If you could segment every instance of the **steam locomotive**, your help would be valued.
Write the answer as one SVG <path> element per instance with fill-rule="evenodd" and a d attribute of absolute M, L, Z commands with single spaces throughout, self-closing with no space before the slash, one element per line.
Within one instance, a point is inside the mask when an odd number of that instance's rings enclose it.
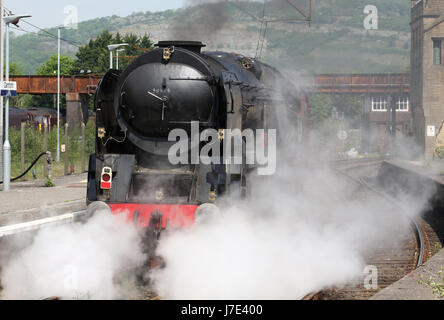
<path fill-rule="evenodd" d="M 209 129 L 217 130 L 219 142 L 228 139 L 225 133 L 229 129 L 277 129 L 277 142 L 302 143 L 308 139 L 309 111 L 306 95 L 287 78 L 274 68 L 255 59 L 234 53 L 218 52 L 201 52 L 205 45 L 196 41 L 160 41 L 155 49 L 137 58 L 123 71 L 110 69 L 99 83 L 95 98 L 96 120 L 96 153 L 90 156 L 88 179 L 87 200 L 91 207 L 108 206 L 114 214 L 125 214 L 128 220 L 158 235 L 163 228 L 189 226 L 203 214 L 209 203 L 216 205 L 227 195 L 244 199 L 249 193 L 249 177 L 257 171 L 259 165 L 223 161 L 225 149 L 221 148 L 219 155 L 215 152 L 211 157 L 220 157 L 221 161 L 207 164 L 199 163 L 184 163 L 172 164 L 169 158 L 172 146 L 178 142 L 168 138 L 175 128 L 191 134 L 193 124 L 198 123 L 198 130 L 200 134 Z M 232 135 L 242 146 L 242 158 L 246 158 L 245 137 Z M 200 151 L 210 142 L 198 140 L 194 148 Z M 187 142 L 189 160 L 193 151 L 192 136 Z M 287 137 L 289 126 L 298 134 Z"/>

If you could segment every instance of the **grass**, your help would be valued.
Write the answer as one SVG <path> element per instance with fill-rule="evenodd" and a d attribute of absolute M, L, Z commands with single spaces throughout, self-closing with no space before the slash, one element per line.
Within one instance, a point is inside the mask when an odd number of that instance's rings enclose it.
<path fill-rule="evenodd" d="M 53 181 L 52 178 L 48 177 L 46 178 L 45 179 L 45 187 L 53 187 L 55 186 Z"/>
<path fill-rule="evenodd" d="M 422 284 L 432 289 L 434 294 L 438 295 L 440 298 L 444 298 L 444 268 L 443 266 L 439 272 L 438 271 L 438 275 L 437 279 L 431 276 L 426 280 L 425 281 L 423 276 L 421 276 L 421 279 L 417 283 Z"/>
<path fill-rule="evenodd" d="M 53 161 L 52 166 L 52 177 L 60 177 L 65 175 L 64 172 L 65 164 L 62 158 L 60 162 Z M 44 172 L 43 167 L 46 166 L 46 160 L 40 160 L 34 167 L 36 170 L 37 179 L 41 179 L 45 178 L 43 174 Z M 15 178 L 22 173 L 19 163 L 12 163 L 11 170 L 11 178 Z M 77 173 L 82 173 L 81 166 L 81 160 L 78 160 L 73 163 L 74 167 L 74 173 L 79 174 Z M 34 179 L 32 172 L 34 170 L 32 169 L 23 177 L 17 181 L 29 181 Z M 86 157 L 85 168 L 85 173 L 88 169 L 89 154 L 84 157 Z M 31 163 L 30 162 L 25 164 L 25 171 Z M 68 166 L 68 174 L 71 174 L 70 166 Z"/>
<path fill-rule="evenodd" d="M 25 131 L 25 170 L 29 167 L 36 157 L 44 151 L 43 144 L 43 134 L 36 127 L 26 126 Z M 68 172 L 71 173 L 71 166 L 74 170 L 74 173 L 82 173 L 82 161 L 81 157 L 83 144 L 80 129 L 69 132 L 68 151 L 69 149 Z M 21 164 L 21 133 L 19 129 L 11 128 L 10 132 L 11 154 L 11 177 L 14 178 L 18 176 L 22 173 Z M 52 163 L 52 177 L 57 177 L 65 175 L 65 153 L 61 153 L 61 162 L 55 162 L 57 143 L 57 135 L 56 130 L 51 130 L 48 134 L 48 150 L 54 160 Z M 89 121 L 85 129 L 85 170 L 87 170 L 89 155 L 94 152 L 95 144 L 95 125 L 93 121 Z M 46 156 L 42 156 L 40 160 L 35 165 L 21 180 L 30 180 L 34 179 L 32 172 L 35 168 L 36 176 L 39 180 L 44 178 L 44 167 L 47 167 Z M 64 130 L 60 130 L 60 145 L 65 144 Z"/>
<path fill-rule="evenodd" d="M 438 253 L 442 248 L 442 247 L 441 243 L 437 242 L 435 242 L 433 248 L 434 254 Z"/>

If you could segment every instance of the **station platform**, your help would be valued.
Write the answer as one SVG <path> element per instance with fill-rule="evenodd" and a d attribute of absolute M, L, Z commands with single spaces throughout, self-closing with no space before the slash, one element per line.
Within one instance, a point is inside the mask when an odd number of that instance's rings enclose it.
<path fill-rule="evenodd" d="M 444 274 L 440 277 L 439 273 L 444 266 L 444 249 L 436 254 L 423 265 L 406 276 L 389 286 L 380 291 L 369 300 L 444 300 L 439 294 L 433 292 L 432 287 L 420 282 L 426 282 L 431 277 L 439 284 L 444 285 L 442 281 Z"/>
<path fill-rule="evenodd" d="M 0 191 L 0 226 L 2 226 L 44 218 L 68 212 L 84 210 L 86 207 L 86 201 L 87 173 L 83 174 L 66 176 L 53 179 L 55 187 L 44 187 L 44 180 L 24 181 L 11 183 L 11 188 L 9 192 Z"/>
<path fill-rule="evenodd" d="M 444 161 L 433 161 L 429 162 L 419 161 L 391 160 L 387 160 L 382 163 L 378 176 L 378 181 L 384 188 L 388 192 L 405 192 L 417 197 L 426 196 L 429 198 L 429 207 L 427 207 L 421 216 L 433 229 L 439 237 L 441 244 L 444 244 Z M 444 286 L 444 249 L 442 249 L 430 258 L 420 267 L 393 284 L 385 288 L 372 297 L 371 300 L 444 300 L 438 293 L 434 293 L 433 288 L 425 283 L 430 277 L 439 285 Z M 442 275 L 439 271 L 443 271 Z"/>
<path fill-rule="evenodd" d="M 444 185 L 444 161 L 440 160 L 428 161 L 427 162 L 423 161 L 417 161 L 395 160 L 387 160 L 383 162 L 387 163 L 386 164 L 398 167 L 403 170 L 422 176 L 435 182 L 441 185 Z"/>

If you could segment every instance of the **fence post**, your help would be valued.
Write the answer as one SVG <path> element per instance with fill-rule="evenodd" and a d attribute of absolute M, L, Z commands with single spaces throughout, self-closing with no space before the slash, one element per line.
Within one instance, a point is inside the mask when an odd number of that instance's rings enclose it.
<path fill-rule="evenodd" d="M 21 122 L 21 172 L 24 172 L 25 168 L 25 127 L 26 123 L 25 122 Z M 25 180 L 25 178 L 22 178 L 22 180 Z"/>
<path fill-rule="evenodd" d="M 81 127 L 82 141 L 81 159 L 81 173 L 85 172 L 85 162 L 86 164 L 85 158 L 86 140 L 85 129 L 85 125 L 82 121 Z"/>
<path fill-rule="evenodd" d="M 65 126 L 65 146 L 64 169 L 64 174 L 67 175 L 68 175 L 69 169 L 69 149 L 68 145 L 69 141 L 68 130 L 68 123 L 66 123 Z"/>
<path fill-rule="evenodd" d="M 44 138 L 43 145 L 43 152 L 47 152 L 48 150 L 48 125 L 45 123 L 43 127 L 43 140 Z M 46 158 L 43 158 L 43 178 L 46 178 L 48 175 L 48 171 Z"/>

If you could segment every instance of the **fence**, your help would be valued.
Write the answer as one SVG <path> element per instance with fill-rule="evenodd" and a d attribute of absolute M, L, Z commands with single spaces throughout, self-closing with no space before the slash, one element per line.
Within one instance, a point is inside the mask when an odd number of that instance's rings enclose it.
<path fill-rule="evenodd" d="M 95 151 L 95 126 L 94 121 L 89 121 L 86 125 L 82 124 L 80 128 L 69 128 L 67 124 L 60 127 L 60 141 L 61 153 L 60 162 L 55 161 L 57 149 L 57 127 L 42 126 L 37 127 L 22 123 L 20 128 L 10 128 L 11 158 L 11 175 L 13 178 L 19 175 L 26 170 L 39 154 L 46 151 L 50 151 L 54 161 L 52 167 L 52 176 L 58 176 L 84 172 L 87 171 L 87 167 L 89 155 Z M 23 178 L 27 180 L 35 178 L 43 178 L 48 176 L 46 157 L 43 157 L 28 174 Z"/>

